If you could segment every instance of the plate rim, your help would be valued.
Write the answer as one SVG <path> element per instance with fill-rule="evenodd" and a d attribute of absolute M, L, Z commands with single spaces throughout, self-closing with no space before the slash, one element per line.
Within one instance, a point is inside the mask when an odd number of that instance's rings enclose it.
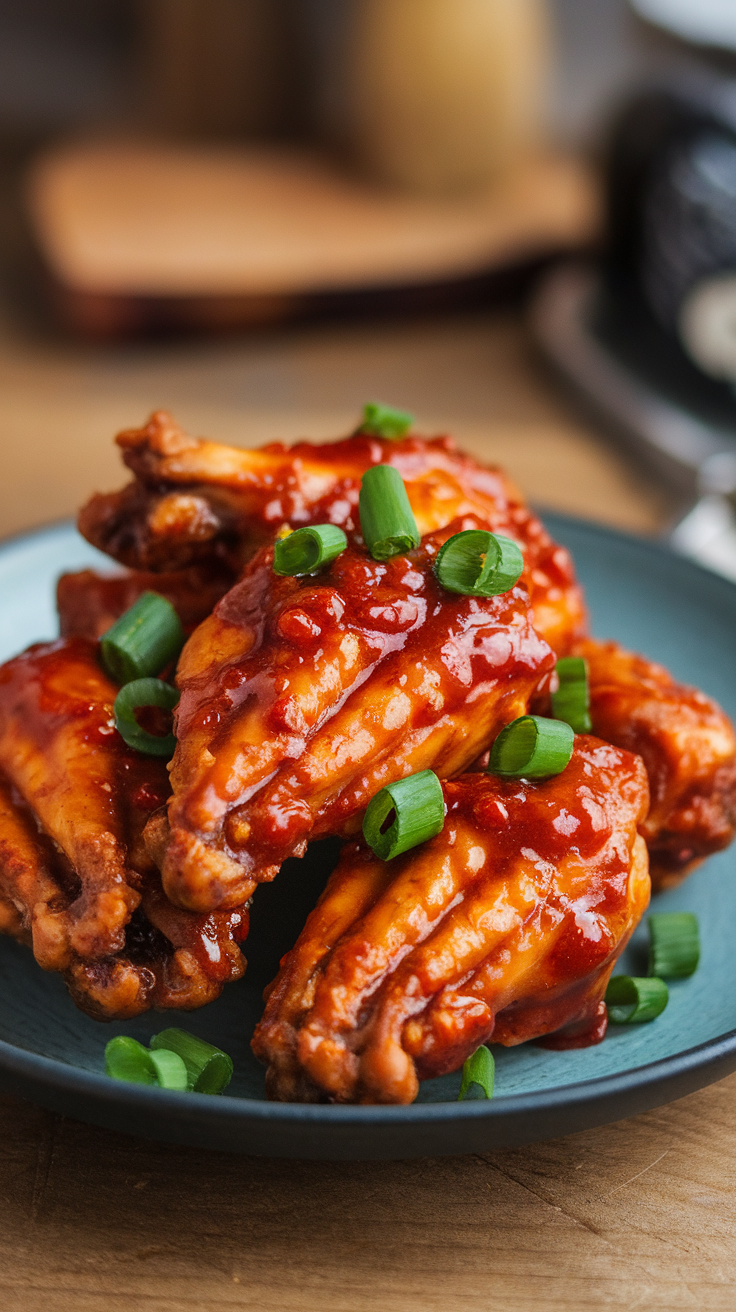
<path fill-rule="evenodd" d="M 54 1091 L 89 1104 L 80 1114 L 94 1120 L 90 1105 L 97 1106 L 99 1122 L 116 1128 L 109 1111 L 128 1110 L 136 1121 L 134 1132 L 146 1136 L 145 1115 L 171 1122 L 171 1134 L 152 1129 L 152 1137 L 169 1137 L 179 1142 L 206 1143 L 207 1127 L 266 1126 L 282 1129 L 291 1124 L 317 1128 L 435 1129 L 444 1125 L 473 1124 L 492 1130 L 547 1114 L 551 1119 L 549 1133 L 511 1128 L 509 1136 L 491 1135 L 487 1146 L 535 1141 L 610 1121 L 656 1107 L 736 1071 L 736 1027 L 696 1045 L 640 1066 L 547 1089 L 495 1096 L 492 1100 L 391 1105 L 356 1105 L 284 1103 L 227 1095 L 217 1098 L 192 1092 L 183 1101 L 177 1092 L 113 1081 L 106 1075 L 0 1040 L 0 1083 L 44 1104 Z M 544 508 L 538 511 L 545 524 L 581 529 L 599 538 L 635 547 L 663 560 L 676 560 L 681 569 L 736 601 L 736 584 L 673 551 L 664 543 L 579 517 Z M 72 519 L 62 519 L 0 539 L 0 560 L 13 549 L 76 526 Z M 473 1149 L 408 1143 L 401 1153 L 337 1153 L 339 1157 L 392 1156 L 431 1156 Z M 575 1125 L 561 1130 L 555 1116 L 567 1112 L 586 1114 Z M 256 1146 L 233 1143 L 232 1151 L 259 1152 Z M 303 1155 L 327 1159 L 331 1154 L 323 1149 Z M 269 1142 L 267 1155 L 278 1156 L 278 1147 Z M 610 1116 L 611 1105 L 620 1099 L 620 1109 Z M 287 1147 L 285 1155 L 297 1158 L 300 1154 Z"/>

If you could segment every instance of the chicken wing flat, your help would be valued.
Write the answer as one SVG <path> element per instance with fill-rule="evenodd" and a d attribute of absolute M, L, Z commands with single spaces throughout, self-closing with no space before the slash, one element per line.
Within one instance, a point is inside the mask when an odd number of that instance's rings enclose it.
<path fill-rule="evenodd" d="M 168 824 L 158 816 L 147 828 L 148 847 L 161 869 L 167 895 L 178 904 L 201 912 L 243 904 L 260 881 L 272 879 L 287 856 L 303 854 L 308 838 L 356 832 L 369 799 L 385 784 L 429 767 L 445 778 L 466 770 L 505 723 L 523 713 L 536 683 L 554 665 L 554 654 L 534 628 L 527 589 L 520 585 L 500 597 L 478 598 L 449 592 L 436 581 L 432 566 L 441 544 L 454 533 L 478 523 L 468 517 L 424 538 L 416 552 L 376 562 L 360 546 L 350 546 L 316 577 L 280 577 L 273 571 L 273 548 L 263 547 L 246 569 L 243 577 L 187 642 L 179 662 L 177 680 L 182 695 L 176 714 L 177 749 L 170 769 L 174 795 L 168 805 Z"/>
<path fill-rule="evenodd" d="M 553 1034 L 556 1047 L 582 1046 L 602 1040 L 606 1025 L 604 993 L 611 970 L 649 901 L 646 845 L 636 831 L 649 806 L 647 780 L 640 758 L 590 737 L 578 737 L 570 764 L 562 774 L 544 781 L 503 781 L 487 774 L 469 774 L 444 784 L 447 813 L 444 832 L 413 851 L 384 864 L 359 841 L 347 845 L 321 899 L 266 995 L 266 1009 L 253 1038 L 253 1052 L 268 1066 L 268 1095 L 278 1100 L 396 1103 L 413 1102 L 420 1080 L 456 1070 L 480 1043 L 488 1040 L 508 1046 Z"/>
<path fill-rule="evenodd" d="M 642 756 L 649 778 L 651 808 L 640 829 L 649 847 L 652 884 L 656 891 L 676 884 L 705 857 L 731 844 L 736 828 L 736 737 L 733 726 L 721 708 L 704 693 L 676 682 L 664 667 L 613 644 L 584 640 L 575 649 L 588 661 L 593 732 L 607 741 Z"/>
<path fill-rule="evenodd" d="M 166 412 L 159 411 L 142 428 L 123 432 L 116 439 L 136 480 L 117 493 L 96 495 L 79 513 L 79 530 L 93 544 L 132 570 L 173 571 L 195 563 L 238 571 L 258 547 L 272 540 L 279 527 L 331 522 L 351 533 L 357 528 L 357 505 L 362 475 L 372 466 L 384 462 L 396 467 L 404 480 L 421 535 L 428 534 L 467 514 L 477 514 L 487 528 L 518 540 L 525 553 L 525 580 L 531 592 L 537 629 L 561 655 L 575 636 L 585 631 L 585 614 L 570 555 L 553 541 L 505 475 L 498 469 L 484 467 L 458 451 L 450 438 L 386 440 L 358 435 L 334 443 L 271 444 L 259 450 L 243 450 L 187 436 Z"/>
<path fill-rule="evenodd" d="M 217 602 L 234 583 L 234 575 L 225 567 L 193 566 L 184 570 L 161 573 L 128 570 L 114 574 L 104 574 L 90 569 L 62 575 L 58 580 L 56 597 L 61 637 L 85 637 L 98 640 L 147 590 L 157 592 L 171 602 L 187 635 L 211 613 Z"/>
<path fill-rule="evenodd" d="M 36 646 L 0 668 L 0 898 L 8 911 L 2 918 L 6 931 L 31 944 L 40 966 L 62 972 L 79 1007 L 100 1018 L 133 1016 L 153 1006 L 194 1008 L 218 996 L 226 980 L 240 977 L 245 964 L 237 944 L 247 930 L 246 910 L 198 916 L 171 906 L 163 893 L 160 877 L 142 843 L 143 828 L 152 811 L 162 805 L 170 790 L 164 762 L 130 749 L 113 727 L 113 706 L 116 690 L 98 666 L 96 644 L 80 638 Z"/>

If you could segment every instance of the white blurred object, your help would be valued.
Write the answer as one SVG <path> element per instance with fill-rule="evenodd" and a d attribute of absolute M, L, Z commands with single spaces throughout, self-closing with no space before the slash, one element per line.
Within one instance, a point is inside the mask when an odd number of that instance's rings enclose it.
<path fill-rule="evenodd" d="M 736 49 L 736 0 L 631 0 L 632 6 L 643 18 L 668 29 L 687 40 L 702 44 Z"/>
<path fill-rule="evenodd" d="M 699 281 L 689 292 L 680 310 L 679 317 L 680 335 L 688 352 L 701 368 L 712 376 L 736 383 L 736 273 L 727 272 Z"/>
<path fill-rule="evenodd" d="M 357 146 L 363 161 L 379 179 L 417 191 L 439 194 L 481 188 L 521 152 L 538 143 L 542 134 L 543 102 L 550 55 L 549 21 L 545 0 L 360 0 L 348 60 L 354 97 Z"/>
<path fill-rule="evenodd" d="M 736 518 L 731 502 L 724 496 L 712 494 L 701 498 L 670 534 L 670 544 L 675 550 L 736 583 Z"/>

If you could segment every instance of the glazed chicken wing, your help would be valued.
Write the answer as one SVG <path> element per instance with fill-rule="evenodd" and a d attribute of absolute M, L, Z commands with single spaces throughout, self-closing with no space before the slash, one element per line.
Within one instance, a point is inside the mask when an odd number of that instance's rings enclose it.
<path fill-rule="evenodd" d="M 604 993 L 611 970 L 649 901 L 646 846 L 636 830 L 648 806 L 647 780 L 640 758 L 589 737 L 577 737 L 571 762 L 562 774 L 545 781 L 503 781 L 487 774 L 468 774 L 444 785 L 447 816 L 443 833 L 403 856 L 382 863 L 361 842 L 350 843 L 294 948 L 284 958 L 253 1040 L 254 1053 L 268 1066 L 268 1094 L 278 1100 L 407 1103 L 416 1097 L 419 1080 L 455 1071 L 480 1043 L 488 1040 L 508 1046 L 554 1034 L 553 1045 L 567 1048 L 601 1041 L 606 1029 Z"/>
<path fill-rule="evenodd" d="M 260 881 L 272 879 L 287 856 L 303 854 L 308 838 L 356 832 L 369 799 L 386 783 L 429 767 L 445 778 L 466 770 L 505 723 L 523 713 L 537 681 L 554 665 L 554 653 L 534 629 L 527 590 L 520 584 L 504 595 L 481 599 L 449 592 L 437 582 L 432 568 L 439 546 L 452 534 L 478 522 L 468 517 L 424 538 L 418 550 L 380 563 L 352 545 L 318 575 L 296 578 L 275 575 L 271 546 L 260 550 L 242 578 L 189 640 L 180 658 L 177 679 L 182 695 L 176 715 L 177 748 L 171 768 L 173 790 L 167 821 L 156 816 L 147 829 L 148 847 L 161 869 L 167 894 L 179 905 L 202 911 L 242 904 Z"/>
<path fill-rule="evenodd" d="M 505 475 L 499 469 L 485 468 L 456 450 L 451 438 L 386 440 L 358 435 L 339 442 L 319 444 L 304 442 L 289 447 L 275 443 L 258 450 L 242 450 L 187 436 L 165 411 L 155 413 L 143 428 L 123 432 L 116 439 L 136 480 L 117 493 L 96 495 L 81 511 L 78 528 L 92 544 L 134 570 L 172 571 L 195 563 L 238 571 L 258 547 L 272 540 L 280 526 L 330 522 L 354 532 L 360 483 L 365 470 L 381 462 L 395 466 L 403 478 L 421 535 L 431 533 L 461 516 L 475 514 L 492 530 L 516 539 L 525 551 L 525 580 L 530 590 L 537 629 L 560 655 L 585 626 L 584 608 L 569 554 L 554 543 Z"/>
<path fill-rule="evenodd" d="M 164 762 L 128 748 L 113 726 L 112 711 L 116 690 L 99 668 L 96 644 L 81 638 L 35 646 L 0 669 L 0 898 L 7 909 L 2 918 L 6 931 L 31 944 L 40 966 L 62 972 L 77 1004 L 99 1018 L 133 1016 L 153 1006 L 194 1008 L 217 997 L 226 980 L 240 977 L 245 966 L 237 943 L 247 931 L 247 911 L 242 910 L 198 916 L 172 906 L 164 896 L 159 875 L 145 850 L 141 835 L 149 814 L 164 802 L 170 790 Z"/>
<path fill-rule="evenodd" d="M 584 640 L 575 649 L 588 661 L 593 731 L 603 739 L 642 756 L 649 778 L 651 808 L 640 829 L 649 847 L 652 884 L 656 891 L 676 884 L 706 856 L 729 845 L 736 829 L 736 737 L 733 726 L 721 708 L 704 693 L 676 682 L 663 666 L 624 650 L 616 644 Z"/>
<path fill-rule="evenodd" d="M 104 574 L 90 569 L 61 575 L 58 581 L 56 598 L 61 637 L 84 637 L 98 640 L 146 591 L 154 591 L 165 597 L 175 608 L 187 635 L 210 614 L 217 602 L 233 584 L 235 577 L 226 567 L 193 566 L 186 569 L 156 574 L 149 572 L 128 570 L 114 574 Z"/>

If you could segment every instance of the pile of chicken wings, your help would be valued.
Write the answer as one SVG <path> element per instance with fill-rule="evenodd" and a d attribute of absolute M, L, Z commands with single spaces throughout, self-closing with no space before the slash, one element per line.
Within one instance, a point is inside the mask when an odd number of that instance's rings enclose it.
<path fill-rule="evenodd" d="M 94 496 L 78 517 L 82 534 L 124 569 L 64 575 L 58 585 L 60 639 L 32 647 L 0 668 L 0 929 L 30 945 L 41 968 L 61 972 L 77 1005 L 97 1019 L 127 1018 L 155 1008 L 196 1009 L 244 973 L 249 901 L 289 857 L 302 856 L 311 840 L 333 835 L 345 840 L 338 866 L 267 993 L 252 1049 L 267 1067 L 268 1095 L 280 1100 L 411 1103 L 421 1080 L 457 1069 L 482 1041 L 513 1045 L 535 1038 L 560 1049 L 600 1042 L 606 1029 L 605 990 L 612 968 L 656 889 L 669 886 L 732 839 L 736 822 L 736 739 L 729 720 L 710 697 L 675 682 L 661 666 L 588 635 L 584 602 L 569 554 L 555 543 L 502 472 L 479 465 L 444 438 L 354 436 L 333 443 L 237 449 L 186 436 L 167 413 L 157 412 L 142 428 L 116 438 L 133 478 L 120 492 Z M 176 748 L 171 762 L 129 747 L 114 726 L 115 686 L 101 664 L 99 638 L 144 593 L 154 590 L 174 605 L 188 638 L 170 679 L 181 694 L 174 716 Z M 487 771 L 489 749 L 502 728 L 525 713 L 548 714 L 557 658 L 574 654 L 588 662 L 592 734 L 577 735 L 569 766 L 550 779 L 502 778 Z M 442 832 L 392 860 L 379 860 L 360 834 L 366 806 L 383 787 L 427 769 L 442 780 L 446 818 Z M 509 592 L 489 597 L 449 592 L 438 579 L 434 564 L 445 541 L 464 530 L 481 528 L 511 538 L 523 549 L 524 572 Z M 358 507 L 362 476 L 379 463 L 393 465 L 403 480 L 422 540 L 415 550 L 376 561 L 363 541 Z M 341 527 L 348 547 L 321 570 L 295 578 L 274 571 L 274 541 L 289 530 L 322 523 Z"/>

